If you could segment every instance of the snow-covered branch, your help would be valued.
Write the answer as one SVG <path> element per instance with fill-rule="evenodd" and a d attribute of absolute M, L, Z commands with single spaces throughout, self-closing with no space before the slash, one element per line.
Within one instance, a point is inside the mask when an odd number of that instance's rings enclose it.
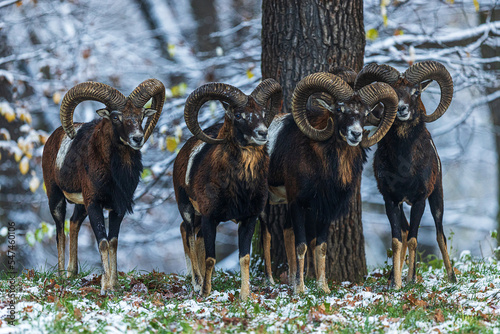
<path fill-rule="evenodd" d="M 449 47 L 461 44 L 465 41 L 476 38 L 491 33 L 495 35 L 499 35 L 500 25 L 500 21 L 483 24 L 473 28 L 456 31 L 454 31 L 448 34 L 435 36 L 427 35 L 417 35 L 413 34 L 409 35 L 400 35 L 387 38 L 367 45 L 365 50 L 367 54 L 373 54 L 380 53 L 393 47 L 404 45 L 420 46 L 424 45 L 428 48 L 433 47 Z"/>

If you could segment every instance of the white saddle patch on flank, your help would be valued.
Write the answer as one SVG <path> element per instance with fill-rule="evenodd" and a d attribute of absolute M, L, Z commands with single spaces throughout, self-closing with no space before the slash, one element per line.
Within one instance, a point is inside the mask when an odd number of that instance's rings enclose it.
<path fill-rule="evenodd" d="M 438 171 L 441 171 L 441 163 L 438 155 L 437 150 L 434 143 L 433 142 L 431 138 L 430 142 L 433 148 L 436 155 L 437 162 L 438 166 Z"/>
<path fill-rule="evenodd" d="M 56 159 L 56 165 L 57 169 L 61 169 L 64 163 L 67 154 L 70 148 L 73 141 L 69 136 L 65 133 L 61 142 L 58 153 Z M 78 132 L 78 131 L 81 126 L 82 125 L 74 125 L 76 132 Z"/>
<path fill-rule="evenodd" d="M 193 165 L 194 160 L 196 157 L 196 155 L 200 153 L 200 152 L 206 144 L 205 142 L 200 142 L 194 147 L 193 148 L 189 156 L 189 158 L 186 172 L 185 179 L 185 184 L 188 185 L 189 185 L 190 179 L 190 172 Z"/>
<path fill-rule="evenodd" d="M 286 117 L 290 117 L 291 114 L 283 114 L 285 115 L 280 115 L 274 118 L 268 129 L 268 141 L 267 145 L 268 153 L 271 156 L 276 144 L 277 138 L 279 135 L 283 127 L 284 123 Z"/>

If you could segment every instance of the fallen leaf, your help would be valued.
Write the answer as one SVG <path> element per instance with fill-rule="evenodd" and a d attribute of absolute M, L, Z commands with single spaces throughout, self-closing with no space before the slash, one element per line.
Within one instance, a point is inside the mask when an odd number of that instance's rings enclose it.
<path fill-rule="evenodd" d="M 437 309 L 434 315 L 434 320 L 439 323 L 441 323 L 445 321 L 444 315 L 443 314 L 441 310 L 442 309 Z"/>
<path fill-rule="evenodd" d="M 76 320 L 80 321 L 82 317 L 82 314 L 79 308 L 75 308 L 74 311 L 74 316 Z"/>

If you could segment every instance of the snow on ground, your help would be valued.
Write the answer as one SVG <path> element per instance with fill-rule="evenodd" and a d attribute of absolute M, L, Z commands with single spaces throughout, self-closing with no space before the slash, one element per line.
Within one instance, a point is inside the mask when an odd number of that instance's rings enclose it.
<path fill-rule="evenodd" d="M 239 301 L 239 274 L 220 271 L 214 275 L 213 290 L 209 298 L 194 297 L 189 277 L 153 272 L 143 274 L 133 273 L 120 273 L 121 290 L 110 296 L 101 296 L 99 288 L 100 277 L 92 273 L 72 280 L 63 279 L 44 273 L 28 271 L 15 280 L 19 290 L 16 294 L 16 321 L 13 327 L 8 322 L 8 308 L 7 281 L 1 281 L 0 306 L 0 333 L 54 333 L 67 331 L 125 333 L 194 331 L 239 332 L 300 332 L 317 333 L 340 331 L 368 333 L 375 332 L 398 333 L 423 332 L 428 333 L 464 330 L 475 332 L 500 333 L 500 264 L 492 258 L 474 262 L 466 251 L 454 265 L 459 282 L 455 284 L 446 282 L 444 270 L 420 265 L 417 282 L 397 291 L 387 287 L 387 268 L 379 268 L 370 273 L 363 284 L 357 285 L 349 282 L 331 283 L 332 294 L 326 295 L 317 291 L 313 281 L 308 282 L 308 292 L 301 296 L 294 296 L 289 286 L 285 284 L 269 287 L 258 278 L 252 279 L 253 290 L 249 302 Z"/>

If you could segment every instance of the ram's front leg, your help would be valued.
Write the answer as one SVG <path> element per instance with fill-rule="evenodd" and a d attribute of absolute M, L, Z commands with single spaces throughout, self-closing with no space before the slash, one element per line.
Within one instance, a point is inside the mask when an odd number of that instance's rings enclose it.
<path fill-rule="evenodd" d="M 305 214 L 303 209 L 299 207 L 296 203 L 291 203 L 289 208 L 292 221 L 295 238 L 295 247 L 297 259 L 297 270 L 295 274 L 295 278 L 296 282 L 295 287 L 295 293 L 298 294 L 305 292 L 304 275 L 304 268 L 305 256 L 307 249 L 307 245 L 305 229 Z"/>
<path fill-rule="evenodd" d="M 318 227 L 318 234 L 316 242 L 315 252 L 315 256 L 317 268 L 317 285 L 318 289 L 322 289 L 325 293 L 329 294 L 330 292 L 326 278 L 326 260 L 327 244 L 327 240 L 330 223 L 329 222 L 325 222 L 319 226 Z"/>
<path fill-rule="evenodd" d="M 250 254 L 250 250 L 252 237 L 255 229 L 256 222 L 257 216 L 240 221 L 238 231 L 239 253 L 239 258 L 241 273 L 241 284 L 240 297 L 243 301 L 247 300 L 250 294 L 249 274 Z"/>
<path fill-rule="evenodd" d="M 117 254 L 118 238 L 120 226 L 124 216 L 124 214 L 117 214 L 114 210 L 109 212 L 109 232 L 108 236 L 109 244 L 109 253 L 110 271 L 108 286 L 113 290 L 114 288 L 119 286 L 118 282 L 117 267 Z"/>
<path fill-rule="evenodd" d="M 104 221 L 103 210 L 101 206 L 95 203 L 88 204 L 87 210 L 90 222 L 95 236 L 97 241 L 102 263 L 103 269 L 101 284 L 101 296 L 112 290 L 112 288 L 109 284 L 110 271 L 109 258 L 109 244 L 106 233 Z"/>
<path fill-rule="evenodd" d="M 402 286 L 402 281 L 401 254 L 403 246 L 401 231 L 401 227 L 400 218 L 401 220 L 400 208 L 397 203 L 395 203 L 390 199 L 385 198 L 385 203 L 386 213 L 389 220 L 391 226 L 392 240 L 393 262 L 393 266 L 390 279 L 392 284 L 396 289 L 400 289 Z"/>
<path fill-rule="evenodd" d="M 416 258 L 417 240 L 418 230 L 422 216 L 424 212 L 425 208 L 425 199 L 413 203 L 411 210 L 410 219 L 410 226 L 408 238 L 409 262 L 409 266 L 407 278 L 407 282 L 414 282 L 416 278 Z"/>

